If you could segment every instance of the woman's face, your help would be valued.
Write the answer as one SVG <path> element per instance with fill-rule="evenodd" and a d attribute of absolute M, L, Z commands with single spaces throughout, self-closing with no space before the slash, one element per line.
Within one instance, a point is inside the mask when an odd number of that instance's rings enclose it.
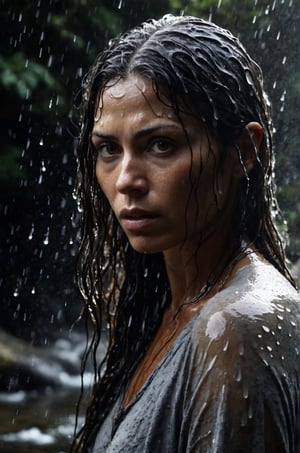
<path fill-rule="evenodd" d="M 185 245 L 197 247 L 200 239 L 211 235 L 219 221 L 222 222 L 232 208 L 232 200 L 230 168 L 225 167 L 222 172 L 218 172 L 219 164 L 219 153 L 217 143 L 205 132 L 202 122 L 189 115 L 182 115 L 184 128 L 172 108 L 167 106 L 159 100 L 153 90 L 151 82 L 137 77 L 132 76 L 126 80 L 122 80 L 104 91 L 100 109 L 96 111 L 91 140 L 97 154 L 96 177 L 116 216 L 134 249 L 140 252 L 154 253 Z"/>

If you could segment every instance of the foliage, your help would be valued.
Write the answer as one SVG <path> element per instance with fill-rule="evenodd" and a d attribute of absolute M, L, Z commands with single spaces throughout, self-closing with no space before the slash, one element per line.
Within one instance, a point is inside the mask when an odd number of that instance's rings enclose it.
<path fill-rule="evenodd" d="M 27 99 L 32 96 L 32 92 L 41 82 L 52 89 L 58 89 L 60 85 L 44 66 L 34 61 L 29 61 L 22 52 L 17 52 L 10 57 L 5 59 L 0 56 L 0 80 L 3 87 L 8 90 L 15 90 L 18 96 L 22 99 Z"/>

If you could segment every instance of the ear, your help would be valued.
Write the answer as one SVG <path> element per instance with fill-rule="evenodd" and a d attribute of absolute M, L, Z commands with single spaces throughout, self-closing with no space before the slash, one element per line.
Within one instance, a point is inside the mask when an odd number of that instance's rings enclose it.
<path fill-rule="evenodd" d="M 238 178 L 243 177 L 251 171 L 254 166 L 256 161 L 259 154 L 260 147 L 263 139 L 263 128 L 259 123 L 255 122 L 251 122 L 246 125 L 243 131 L 241 136 L 238 141 L 236 149 L 237 155 L 238 160 L 235 173 Z"/>

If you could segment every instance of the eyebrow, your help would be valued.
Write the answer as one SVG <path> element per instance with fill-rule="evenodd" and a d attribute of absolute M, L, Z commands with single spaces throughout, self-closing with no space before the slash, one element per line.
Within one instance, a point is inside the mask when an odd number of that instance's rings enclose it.
<path fill-rule="evenodd" d="M 138 131 L 134 133 L 133 137 L 134 139 L 138 139 L 151 134 L 160 130 L 167 129 L 180 129 L 176 124 L 172 125 L 165 124 L 167 125 L 160 125 L 147 128 Z M 100 131 L 94 130 L 96 131 L 92 131 L 91 137 L 95 136 L 99 138 L 101 138 L 105 140 L 117 140 L 117 136 L 116 136 L 112 134 L 108 134 Z"/>

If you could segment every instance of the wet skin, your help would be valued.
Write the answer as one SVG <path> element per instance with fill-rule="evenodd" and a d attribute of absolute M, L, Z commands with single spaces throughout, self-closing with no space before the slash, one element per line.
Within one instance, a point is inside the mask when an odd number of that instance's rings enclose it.
<path fill-rule="evenodd" d="M 184 125 L 187 132 L 190 145 L 181 124 L 171 108 L 166 106 L 159 100 L 153 91 L 151 83 L 137 78 L 129 78 L 104 91 L 101 113 L 97 111 L 92 137 L 92 141 L 97 153 L 96 175 L 100 185 L 128 238 L 134 248 L 138 251 L 151 253 L 169 250 L 179 246 L 194 251 L 199 242 L 199 237 L 212 235 L 218 222 L 228 224 L 234 199 L 233 192 L 233 167 L 227 164 L 226 171 L 219 172 L 215 181 L 213 176 L 219 169 L 219 148 L 213 138 L 208 136 L 199 120 L 187 115 L 183 116 Z"/>

